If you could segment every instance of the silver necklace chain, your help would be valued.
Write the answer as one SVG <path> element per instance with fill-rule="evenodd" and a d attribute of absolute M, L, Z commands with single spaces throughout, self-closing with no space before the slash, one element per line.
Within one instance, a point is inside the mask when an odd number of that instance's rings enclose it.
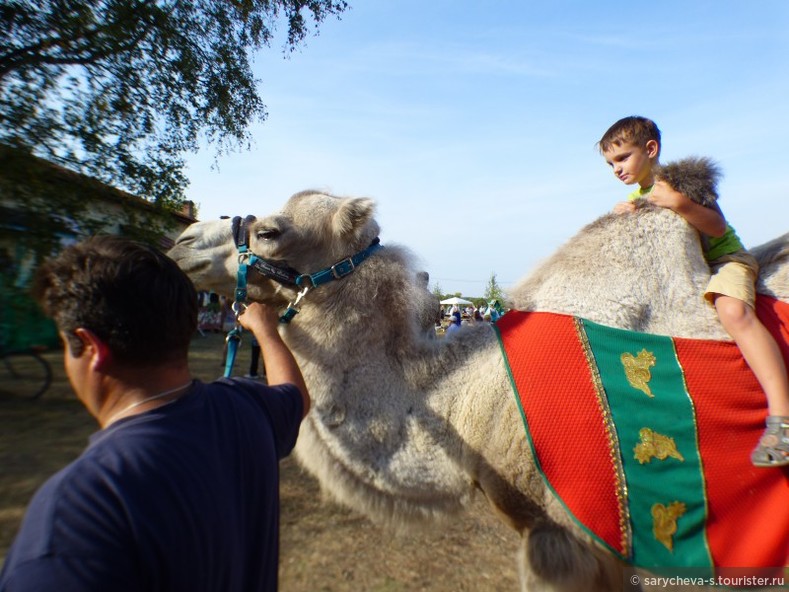
<path fill-rule="evenodd" d="M 192 384 L 192 379 L 188 382 L 179 386 L 135 402 L 122 409 L 118 412 L 112 415 L 105 423 L 105 428 L 113 422 L 130 411 L 146 403 L 163 398 L 170 395 L 187 388 Z M 169 402 L 174 402 L 176 399 Z"/>

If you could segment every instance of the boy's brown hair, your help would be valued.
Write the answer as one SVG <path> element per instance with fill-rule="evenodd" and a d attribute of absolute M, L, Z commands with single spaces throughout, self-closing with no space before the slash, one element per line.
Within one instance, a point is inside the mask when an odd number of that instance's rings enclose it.
<path fill-rule="evenodd" d="M 632 143 L 643 148 L 649 140 L 655 140 L 658 145 L 658 156 L 660 152 L 661 142 L 661 133 L 657 125 L 651 120 L 647 118 L 639 116 L 630 116 L 621 119 L 614 123 L 605 133 L 597 144 L 598 149 L 602 153 L 614 146 L 618 147 L 626 143 Z"/>

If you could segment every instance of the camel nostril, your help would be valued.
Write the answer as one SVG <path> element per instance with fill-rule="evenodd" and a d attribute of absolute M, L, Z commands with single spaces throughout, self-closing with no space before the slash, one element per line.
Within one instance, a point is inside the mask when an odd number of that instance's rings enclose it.
<path fill-rule="evenodd" d="M 188 245 L 192 243 L 196 240 L 196 235 L 192 235 L 182 234 L 176 239 L 174 244 L 180 246 L 184 246 Z"/>

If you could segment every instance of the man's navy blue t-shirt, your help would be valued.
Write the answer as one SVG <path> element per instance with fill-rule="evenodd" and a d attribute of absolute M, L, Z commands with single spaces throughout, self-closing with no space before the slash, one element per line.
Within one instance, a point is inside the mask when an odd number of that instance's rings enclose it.
<path fill-rule="evenodd" d="M 279 505 L 278 461 L 290 453 L 296 442 L 303 406 L 298 388 L 288 384 L 272 388 L 242 379 L 221 379 L 208 385 L 196 381 L 189 392 L 175 402 L 119 421 L 91 436 L 89 445 L 79 458 L 47 481 L 35 495 L 0 574 L 0 592 L 36 590 L 81 591 L 273 591 L 277 588 Z"/>

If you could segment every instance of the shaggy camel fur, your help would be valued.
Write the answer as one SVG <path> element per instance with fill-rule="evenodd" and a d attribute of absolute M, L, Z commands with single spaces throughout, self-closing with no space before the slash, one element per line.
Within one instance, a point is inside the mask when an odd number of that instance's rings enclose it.
<path fill-rule="evenodd" d="M 303 424 L 296 451 L 299 460 L 334 498 L 376 520 L 396 526 L 451 515 L 463 509 L 476 489 L 481 490 L 502 520 L 523 535 L 523 544 L 519 554 L 523 590 L 610 591 L 623 589 L 622 563 L 593 543 L 554 498 L 535 467 L 497 339 L 488 324 L 464 328 L 449 339 L 428 339 L 418 317 L 398 313 L 416 307 L 433 308 L 434 300 L 418 280 L 407 249 L 386 244 L 344 278 L 310 290 L 303 299 L 300 313 L 287 325 L 282 325 L 282 335 L 298 359 L 313 398 L 313 408 Z M 644 209 L 631 216 L 605 216 L 588 226 L 513 291 L 513 304 L 520 308 L 558 311 L 582 316 L 606 325 L 695 337 L 723 337 L 713 312 L 703 306 L 701 292 L 709 273 L 700 252 L 698 238 L 679 217 L 665 210 Z M 308 190 L 292 196 L 279 213 L 259 218 L 250 225 L 250 249 L 261 258 L 312 274 L 366 248 L 379 233 L 372 199 L 340 198 Z M 238 263 L 229 220 L 197 223 L 185 231 L 170 254 L 201 288 L 232 295 Z M 756 252 L 765 266 L 762 290 L 784 299 L 789 295 L 788 235 Z M 249 272 L 249 298 L 284 309 L 297 291 Z"/>

